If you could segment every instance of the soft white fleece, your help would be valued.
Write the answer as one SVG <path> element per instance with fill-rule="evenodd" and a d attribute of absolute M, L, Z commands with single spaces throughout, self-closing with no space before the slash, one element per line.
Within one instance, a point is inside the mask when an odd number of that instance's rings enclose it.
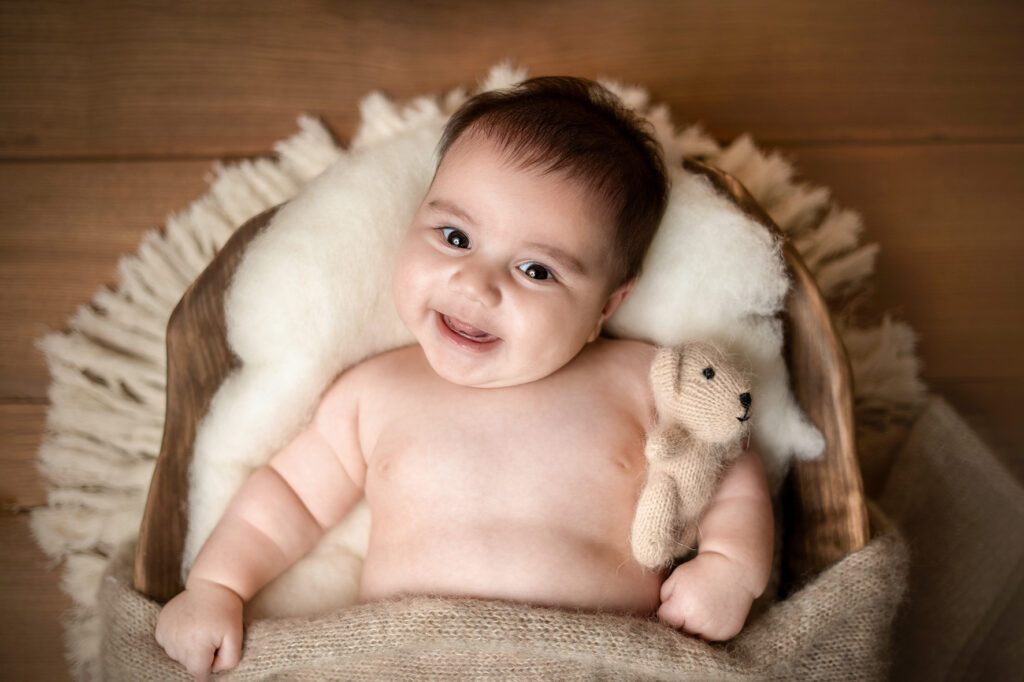
<path fill-rule="evenodd" d="M 391 298 L 390 273 L 395 249 L 433 175 L 435 146 L 446 118 L 467 96 L 457 89 L 442 100 L 422 97 L 400 110 L 379 94 L 368 96 L 361 106 L 364 121 L 349 150 L 278 212 L 268 229 L 249 246 L 225 298 L 229 341 L 243 365 L 224 382 L 199 430 L 190 476 L 189 527 L 182 570 L 185 574 L 231 497 L 252 470 L 267 460 L 310 416 L 320 394 L 342 369 L 374 354 L 413 341 L 396 316 Z M 819 455 L 824 441 L 799 410 L 789 391 L 778 319 L 788 285 L 778 241 L 715 191 L 706 180 L 683 171 L 678 164 L 684 154 L 717 152 L 715 145 L 693 128 L 676 134 L 665 107 L 649 108 L 644 90 L 605 83 L 652 122 L 672 173 L 670 204 L 634 293 L 606 327 L 612 334 L 666 344 L 702 339 L 717 343 L 746 361 L 755 372 L 753 440 L 765 460 L 773 485 L 780 480 L 789 458 Z M 364 554 L 370 519 L 362 505 L 308 556 L 261 592 L 250 606 L 250 616 L 313 614 L 353 602 L 358 584 L 359 556 Z M 520 81 L 526 74 L 501 65 L 490 73 L 482 89 L 501 87 Z M 771 177 L 772 163 L 754 154 Z"/>

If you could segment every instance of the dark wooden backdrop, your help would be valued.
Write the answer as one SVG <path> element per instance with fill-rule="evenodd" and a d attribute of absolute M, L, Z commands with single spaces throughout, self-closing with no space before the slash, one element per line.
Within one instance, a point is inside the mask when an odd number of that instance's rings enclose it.
<path fill-rule="evenodd" d="M 1021 267 L 1024 254 L 1024 40 L 1024 10 L 1017 2 L 820 2 L 816 0 L 691 2 L 598 0 L 486 2 L 317 2 L 69 2 L 0 0 L 0 499 L 0 667 L 11 680 L 66 678 L 58 617 L 69 601 L 58 591 L 59 576 L 28 536 L 27 512 L 45 501 L 45 488 L 33 465 L 44 422 L 48 373 L 31 341 L 56 328 L 103 283 L 114 283 L 118 256 L 134 250 L 143 234 L 205 190 L 204 175 L 215 159 L 266 153 L 273 142 L 293 133 L 298 112 L 320 115 L 344 141 L 357 123 L 356 102 L 372 88 L 403 98 L 471 83 L 500 58 L 514 57 L 536 74 L 606 75 L 644 85 L 682 121 L 698 121 L 725 142 L 744 132 L 794 158 L 806 179 L 832 188 L 839 202 L 864 214 L 867 238 L 881 243 L 874 311 L 891 310 L 918 330 L 926 380 L 968 418 L 1018 476 L 1022 475 L 1024 380 Z"/>

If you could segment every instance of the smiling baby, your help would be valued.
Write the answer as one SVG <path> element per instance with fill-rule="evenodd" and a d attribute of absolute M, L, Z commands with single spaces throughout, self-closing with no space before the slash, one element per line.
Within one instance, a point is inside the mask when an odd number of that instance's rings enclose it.
<path fill-rule="evenodd" d="M 241 655 L 243 603 L 303 555 L 365 495 L 372 514 L 370 542 L 359 587 L 362 602 L 422 594 L 509 600 L 546 606 L 657 615 L 667 624 L 711 640 L 729 639 L 741 629 L 753 600 L 766 588 L 772 555 L 772 512 L 760 459 L 749 450 L 728 470 L 702 519 L 698 554 L 667 575 L 642 568 L 630 555 L 629 530 L 645 474 L 644 441 L 656 415 L 647 375 L 655 349 L 645 343 L 601 337 L 601 326 L 629 294 L 666 204 L 667 182 L 658 147 L 638 119 L 602 86 L 576 78 L 536 78 L 510 89 L 476 95 L 452 117 L 441 140 L 437 171 L 399 250 L 393 276 L 394 305 L 417 343 L 369 359 L 343 372 L 323 395 L 310 423 L 242 486 L 196 559 L 183 591 L 161 611 L 155 636 L 163 648 L 198 678 L 235 666 Z"/>

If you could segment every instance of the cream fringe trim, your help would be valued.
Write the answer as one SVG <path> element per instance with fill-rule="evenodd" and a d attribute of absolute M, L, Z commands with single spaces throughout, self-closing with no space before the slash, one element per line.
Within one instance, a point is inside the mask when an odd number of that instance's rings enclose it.
<path fill-rule="evenodd" d="M 98 679 L 99 627 L 95 600 L 103 569 L 118 546 L 136 538 L 152 470 L 160 445 L 165 404 L 165 325 L 176 302 L 237 227 L 258 213 L 289 198 L 339 156 L 340 151 L 326 129 L 315 118 L 299 118 L 300 132 L 275 146 L 276 156 L 214 168 L 209 192 L 145 237 L 137 252 L 120 260 L 117 290 L 102 289 L 69 319 L 66 332 L 50 334 L 38 342 L 52 373 L 46 434 L 39 452 L 39 468 L 51 484 L 47 506 L 32 511 L 31 530 L 44 552 L 64 565 L 62 588 L 75 602 L 66 619 L 67 656 L 78 679 Z M 862 290 L 873 270 L 877 245 L 860 245 L 861 221 L 857 214 L 833 205 L 827 189 L 794 183 L 792 166 L 778 155 L 761 153 L 747 135 L 722 148 L 696 126 L 677 134 L 688 154 L 700 155 L 739 178 L 789 236 L 803 255 L 839 319 L 852 294 Z M 858 414 L 910 415 L 922 403 L 924 390 L 914 349 L 915 337 L 907 325 L 887 319 L 871 330 L 840 324 L 853 367 Z"/>

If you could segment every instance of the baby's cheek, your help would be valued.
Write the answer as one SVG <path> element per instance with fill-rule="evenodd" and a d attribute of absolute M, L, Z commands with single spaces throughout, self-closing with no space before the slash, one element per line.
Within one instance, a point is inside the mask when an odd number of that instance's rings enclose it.
<path fill-rule="evenodd" d="M 408 324 L 408 316 L 415 300 L 416 293 L 423 285 L 416 281 L 416 272 L 409 262 L 400 258 L 396 263 L 392 276 L 392 298 L 401 319 Z"/>

